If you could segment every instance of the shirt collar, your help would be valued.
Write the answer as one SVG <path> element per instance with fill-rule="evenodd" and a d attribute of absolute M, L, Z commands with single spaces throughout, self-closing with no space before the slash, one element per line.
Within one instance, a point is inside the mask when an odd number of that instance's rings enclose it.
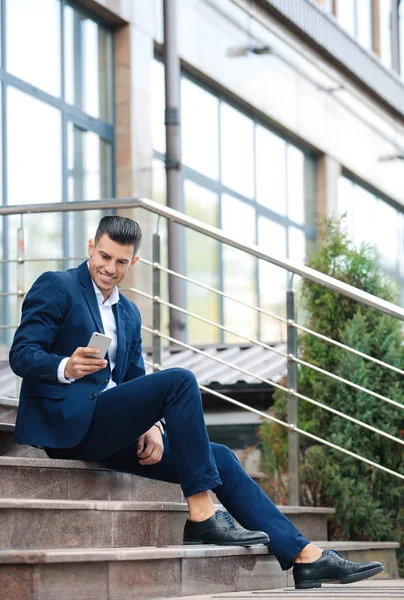
<path fill-rule="evenodd" d="M 108 298 L 104 303 L 104 298 L 102 293 L 91 277 L 91 280 L 97 300 L 99 306 L 112 306 L 119 301 L 119 292 L 117 286 L 113 288 Z M 87 265 L 89 269 L 89 263 L 87 260 Z"/>

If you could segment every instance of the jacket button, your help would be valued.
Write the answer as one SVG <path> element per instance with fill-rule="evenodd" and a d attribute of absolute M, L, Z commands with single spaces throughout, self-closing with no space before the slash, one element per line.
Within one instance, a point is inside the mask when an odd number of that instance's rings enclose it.
<path fill-rule="evenodd" d="M 103 379 L 101 383 L 104 385 L 105 385 L 107 384 L 109 380 L 106 378 L 104 379 Z"/>
<path fill-rule="evenodd" d="M 90 395 L 90 399 L 93 400 L 96 398 L 96 393 L 95 395 L 94 393 Z"/>

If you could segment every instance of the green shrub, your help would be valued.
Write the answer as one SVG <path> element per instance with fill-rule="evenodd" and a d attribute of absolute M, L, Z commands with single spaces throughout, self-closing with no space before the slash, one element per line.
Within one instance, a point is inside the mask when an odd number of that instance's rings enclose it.
<path fill-rule="evenodd" d="M 401 480 L 300 435 L 300 467 L 302 504 L 314 506 L 332 506 L 337 510 L 329 524 L 329 539 L 384 541 L 395 539 L 403 543 L 404 505 L 404 486 Z M 404 370 L 404 342 L 401 322 L 350 299 L 339 295 L 317 284 L 305 280 L 299 291 L 299 301 L 306 315 L 308 327 L 318 332 L 399 368 Z M 357 250 L 336 221 L 327 221 L 317 254 L 308 261 L 308 266 L 389 301 L 396 301 L 396 287 L 382 275 L 375 252 L 368 246 L 363 245 Z M 309 368 L 299 368 L 299 392 L 399 438 L 404 439 L 404 411 L 379 399 L 329 378 Z M 298 427 L 403 474 L 403 446 L 300 399 Z M 299 336 L 299 353 L 302 359 L 384 396 L 403 404 L 403 379 L 401 375 L 346 351 L 308 334 Z M 263 450 L 263 468 L 267 475 L 267 490 L 276 502 L 287 503 L 287 429 L 266 421 L 260 428 L 259 436 Z M 272 412 L 278 418 L 287 421 L 286 394 L 279 390 L 274 393 L 275 400 Z M 401 568 L 404 568 L 404 553 L 401 553 Z"/>

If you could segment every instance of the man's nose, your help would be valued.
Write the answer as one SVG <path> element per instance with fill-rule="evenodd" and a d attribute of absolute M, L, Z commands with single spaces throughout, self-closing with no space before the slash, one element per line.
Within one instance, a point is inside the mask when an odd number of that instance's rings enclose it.
<path fill-rule="evenodd" d="M 110 263 L 105 266 L 105 272 L 106 270 L 107 274 L 112 275 L 116 272 L 116 266 L 114 264 Z"/>

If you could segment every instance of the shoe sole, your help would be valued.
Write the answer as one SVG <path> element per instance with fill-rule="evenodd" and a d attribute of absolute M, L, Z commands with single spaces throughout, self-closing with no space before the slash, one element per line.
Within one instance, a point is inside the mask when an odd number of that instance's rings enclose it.
<path fill-rule="evenodd" d="M 217 542 L 201 540 L 187 541 L 183 540 L 183 545 L 201 545 L 205 544 L 209 545 L 230 546 L 236 546 L 249 547 L 255 545 L 261 544 L 265 544 L 269 543 L 269 539 L 267 536 L 266 538 L 262 538 L 252 541 L 248 543 L 232 542 Z"/>
<path fill-rule="evenodd" d="M 368 571 L 360 573 L 349 575 L 339 580 L 322 579 L 318 580 L 304 582 L 304 583 L 295 585 L 295 589 L 302 589 L 321 588 L 321 583 L 326 583 L 333 584 L 331 583 L 348 584 L 358 582 L 367 579 L 376 575 L 384 570 L 382 566 L 380 567 L 376 567 Z"/>

